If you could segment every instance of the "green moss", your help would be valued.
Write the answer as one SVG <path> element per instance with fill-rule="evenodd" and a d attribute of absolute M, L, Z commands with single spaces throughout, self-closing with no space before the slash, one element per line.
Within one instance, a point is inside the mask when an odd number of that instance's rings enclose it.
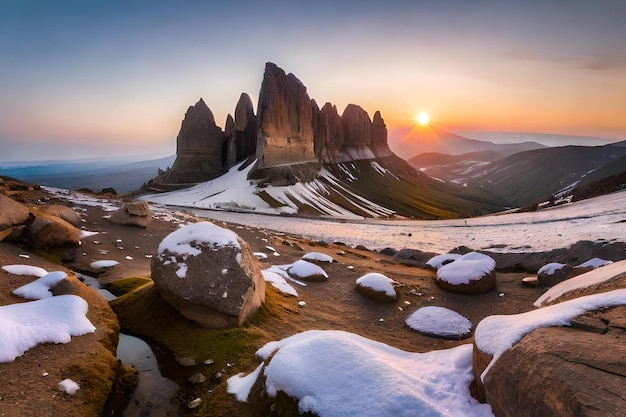
<path fill-rule="evenodd" d="M 60 265 L 62 264 L 61 259 L 61 254 L 53 252 L 49 252 L 45 250 L 41 249 L 34 250 L 37 255 L 46 260 L 55 264 Z"/>
<path fill-rule="evenodd" d="M 152 280 L 148 278 L 138 277 L 133 277 L 110 282 L 105 284 L 103 284 L 103 288 L 107 290 L 113 294 L 119 297 L 126 294 L 131 292 L 143 286 L 152 282 Z"/>

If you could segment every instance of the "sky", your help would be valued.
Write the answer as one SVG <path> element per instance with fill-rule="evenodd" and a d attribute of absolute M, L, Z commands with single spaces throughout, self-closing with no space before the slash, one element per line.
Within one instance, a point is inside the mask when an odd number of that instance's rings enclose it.
<path fill-rule="evenodd" d="M 175 139 L 186 109 L 203 97 L 222 128 L 242 92 L 250 94 L 255 108 L 266 62 L 272 62 L 301 79 L 320 106 L 331 101 L 341 112 L 349 102 L 360 105 L 371 115 L 380 110 L 389 130 L 390 144 L 412 127 L 415 113 L 427 110 L 434 125 L 448 131 L 492 131 L 537 132 L 626 140 L 626 48 L 622 45 L 626 35 L 626 0 L 538 0 L 342 1 L 222 1 L 202 0 L 168 1 L 0 0 L 0 160 L 74 159 L 84 157 L 138 155 L 166 156 L 175 153 Z"/>

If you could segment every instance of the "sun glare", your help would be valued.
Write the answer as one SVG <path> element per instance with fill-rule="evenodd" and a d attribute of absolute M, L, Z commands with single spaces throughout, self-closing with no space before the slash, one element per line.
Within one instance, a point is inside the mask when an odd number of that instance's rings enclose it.
<path fill-rule="evenodd" d="M 420 112 L 415 116 L 415 120 L 420 126 L 424 126 L 423 127 L 428 125 L 430 121 L 430 115 L 426 112 Z"/>

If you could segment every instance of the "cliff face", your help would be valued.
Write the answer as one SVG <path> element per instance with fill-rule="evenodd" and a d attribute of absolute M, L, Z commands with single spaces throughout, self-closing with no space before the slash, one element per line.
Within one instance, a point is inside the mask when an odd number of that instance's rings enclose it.
<path fill-rule="evenodd" d="M 256 155 L 259 160 L 257 168 L 260 169 L 289 164 L 296 164 L 318 162 L 314 152 L 313 133 L 313 115 L 311 101 L 307 93 L 306 88 L 293 74 L 287 74 L 273 63 L 267 63 L 259 97 L 259 101 L 257 109 L 260 125 L 258 130 Z"/>
<path fill-rule="evenodd" d="M 224 133 L 215 123 L 214 115 L 201 98 L 194 106 L 190 106 L 187 111 L 177 138 L 177 156 L 172 168 L 166 173 L 163 182 L 169 184 L 182 184 L 206 181 L 221 175 L 225 172 L 223 157 L 223 151 L 225 139 Z"/>
<path fill-rule="evenodd" d="M 248 94 L 242 93 L 235 109 L 234 137 L 236 154 L 234 158 L 236 162 L 256 153 L 257 144 L 257 132 L 258 126 L 251 99 Z"/>

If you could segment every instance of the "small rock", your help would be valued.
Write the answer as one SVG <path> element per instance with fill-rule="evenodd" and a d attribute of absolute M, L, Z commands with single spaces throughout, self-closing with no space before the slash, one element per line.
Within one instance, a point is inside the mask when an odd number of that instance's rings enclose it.
<path fill-rule="evenodd" d="M 200 406 L 202 402 L 203 401 L 199 398 L 197 398 L 188 402 L 187 407 L 191 409 L 194 409 Z"/>
<path fill-rule="evenodd" d="M 200 384 L 206 381 L 208 379 L 201 373 L 198 373 L 194 374 L 190 377 L 188 379 L 189 382 L 195 385 Z"/>
<path fill-rule="evenodd" d="M 222 379 L 223 375 L 223 373 L 218 371 L 214 376 L 214 380 L 217 382 L 218 382 Z"/>
<path fill-rule="evenodd" d="M 539 283 L 539 281 L 537 277 L 535 276 L 530 276 L 522 279 L 522 284 L 526 286 L 533 287 L 537 287 Z"/>
<path fill-rule="evenodd" d="M 205 364 L 203 365 L 211 365 L 215 363 L 214 360 L 210 359 L 206 359 L 203 363 Z"/>
<path fill-rule="evenodd" d="M 180 358 L 177 360 L 180 365 L 185 366 L 193 366 L 197 365 L 196 360 L 192 358 L 186 357 L 182 358 Z"/>
<path fill-rule="evenodd" d="M 304 301 L 299 301 L 298 304 L 299 307 L 304 307 L 306 306 L 306 302 Z"/>

